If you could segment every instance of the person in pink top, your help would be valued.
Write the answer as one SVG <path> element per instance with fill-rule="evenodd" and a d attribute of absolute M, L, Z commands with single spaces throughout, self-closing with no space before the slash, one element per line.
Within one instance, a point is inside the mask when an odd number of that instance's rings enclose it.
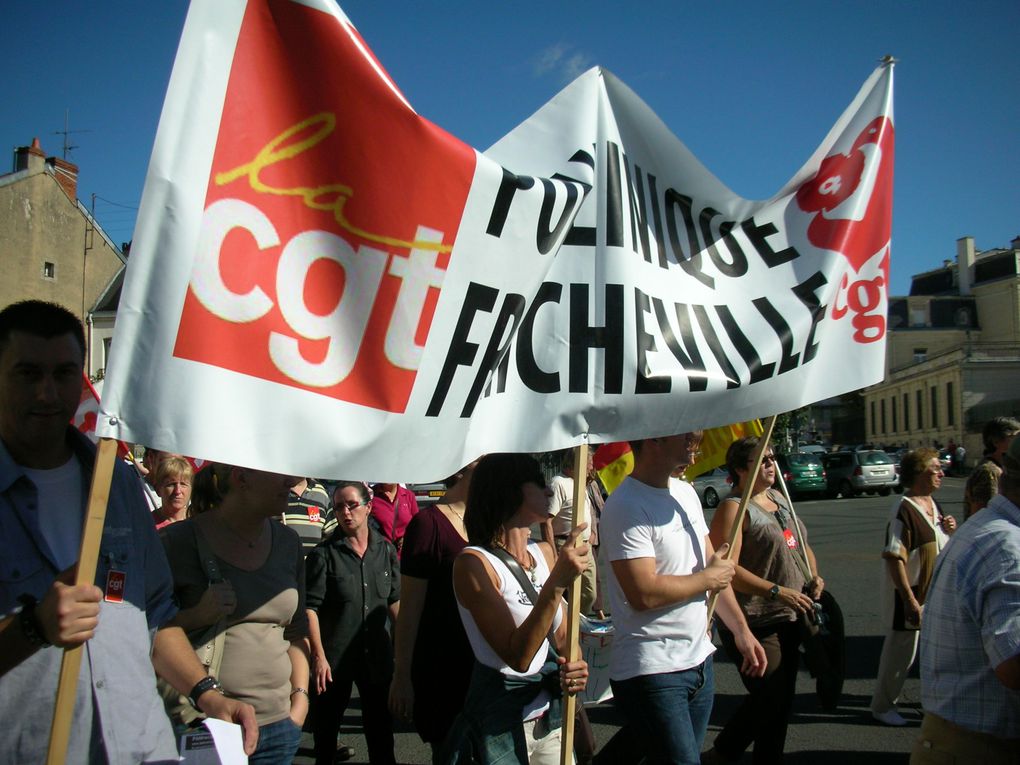
<path fill-rule="evenodd" d="M 402 549 L 405 530 L 411 519 L 420 512 L 414 493 L 404 486 L 394 483 L 379 483 L 372 486 L 371 517 L 381 534 L 394 544 L 399 555 Z"/>

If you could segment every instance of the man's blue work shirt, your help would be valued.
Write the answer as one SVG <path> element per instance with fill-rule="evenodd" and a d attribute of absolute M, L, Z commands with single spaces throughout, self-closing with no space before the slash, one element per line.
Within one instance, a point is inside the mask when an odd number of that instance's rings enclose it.
<path fill-rule="evenodd" d="M 150 658 L 155 630 L 175 615 L 170 569 L 135 477 L 128 466 L 119 462 L 115 465 L 95 582 L 106 593 L 109 571 L 124 583 L 122 602 L 102 601 L 96 636 L 85 644 L 66 763 L 128 763 L 177 761 L 176 747 L 163 704 L 156 691 L 154 673 Z M 37 513 L 38 490 L 0 440 L 0 615 L 9 615 L 19 607 L 18 597 L 26 593 L 41 601 L 60 572 L 40 528 Z M 45 762 L 63 650 L 55 647 L 42 648 L 0 679 L 0 718 L 6 722 L 0 739 L 0 762 Z M 68 436 L 82 471 L 81 506 L 67 509 L 67 522 L 81 526 L 95 458 L 95 445 L 71 427 Z"/>

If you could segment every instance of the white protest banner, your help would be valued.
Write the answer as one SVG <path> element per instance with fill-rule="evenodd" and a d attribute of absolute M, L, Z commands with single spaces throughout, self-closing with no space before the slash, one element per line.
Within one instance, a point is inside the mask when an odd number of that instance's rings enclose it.
<path fill-rule="evenodd" d="M 741 199 L 712 176 L 636 95 L 610 73 L 597 67 L 583 75 L 483 155 L 415 114 L 341 11 L 329 0 L 195 0 L 188 15 L 157 134 L 120 307 L 98 430 L 101 434 L 202 457 L 295 474 L 403 481 L 433 481 L 487 451 L 543 451 L 591 441 L 620 441 L 764 417 L 876 382 L 883 377 L 893 168 L 892 65 L 877 68 L 811 158 L 771 200 Z"/>

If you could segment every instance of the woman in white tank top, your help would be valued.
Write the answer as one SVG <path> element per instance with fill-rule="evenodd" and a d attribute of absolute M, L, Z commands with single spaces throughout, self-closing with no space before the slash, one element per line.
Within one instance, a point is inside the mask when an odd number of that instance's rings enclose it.
<path fill-rule="evenodd" d="M 459 556 L 453 568 L 454 587 L 460 613 L 477 662 L 459 734 L 470 741 L 472 754 L 481 764 L 513 750 L 519 763 L 558 763 L 560 745 L 558 705 L 561 692 L 578 693 L 584 689 L 588 673 L 585 661 L 569 662 L 550 651 L 549 636 L 553 637 L 555 650 L 564 647 L 566 639 L 563 595 L 567 586 L 588 565 L 588 545 L 573 546 L 579 527 L 557 557 L 549 544 L 530 542 L 531 525 L 548 519 L 550 493 L 537 461 L 526 455 L 494 454 L 483 457 L 475 470 L 466 506 L 465 523 L 470 544 Z M 512 555 L 538 593 L 534 603 L 499 554 Z M 493 722 L 499 715 L 511 718 L 505 728 Z"/>

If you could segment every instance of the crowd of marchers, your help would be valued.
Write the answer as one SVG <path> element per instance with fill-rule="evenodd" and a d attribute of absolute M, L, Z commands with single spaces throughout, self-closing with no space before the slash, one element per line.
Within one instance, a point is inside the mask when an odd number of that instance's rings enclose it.
<path fill-rule="evenodd" d="M 530 454 L 488 454 L 448 478 L 439 501 L 419 508 L 414 492 L 400 484 L 316 480 L 215 463 L 203 464 L 153 448 L 115 466 L 94 582 L 77 585 L 75 575 L 96 447 L 69 424 L 81 394 L 84 335 L 78 318 L 53 304 L 25 300 L 0 310 L 0 705 L 7 733 L 0 741 L 0 762 L 39 762 L 46 756 L 63 648 L 83 649 L 66 762 L 134 763 L 176 760 L 180 744 L 206 716 L 237 722 L 251 763 L 292 763 L 304 729 L 313 733 L 316 763 L 343 762 L 356 754 L 337 737 L 355 685 L 370 763 L 394 763 L 393 719 L 412 724 L 438 763 L 559 763 L 566 699 L 585 692 L 587 663 L 567 660 L 567 596 L 578 577 L 579 612 L 596 620 L 611 614 L 614 640 L 608 669 L 630 761 L 657 763 L 737 762 L 749 748 L 756 763 L 782 760 L 802 645 L 826 586 L 806 528 L 779 483 L 773 446 L 751 436 L 732 443 L 725 457 L 732 488 L 707 524 L 696 491 L 678 476 L 698 458 L 702 435 L 697 431 L 631 441 L 634 468 L 608 496 L 590 462 L 583 476 L 575 476 L 572 451 L 558 457 L 562 469 L 550 481 Z M 901 456 L 902 497 L 895 497 L 880 555 L 885 569 L 884 642 L 870 709 L 877 724 L 906 725 L 895 703 L 919 652 L 924 715 L 911 762 L 1020 762 L 1020 452 L 1020 422 L 1001 416 L 985 427 L 985 456 L 967 479 L 964 520 L 945 514 L 936 498 L 944 473 L 938 451 L 921 447 Z M 713 633 L 739 668 L 747 695 L 707 749 L 705 739 L 714 696 Z M 598 757 L 582 703 L 576 704 L 574 753 L 581 764 Z"/>

